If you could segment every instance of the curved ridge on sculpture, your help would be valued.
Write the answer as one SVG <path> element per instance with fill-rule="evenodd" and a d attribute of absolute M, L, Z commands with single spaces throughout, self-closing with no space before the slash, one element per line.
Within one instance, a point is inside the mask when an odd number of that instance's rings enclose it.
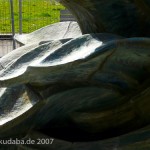
<path fill-rule="evenodd" d="M 150 20 L 148 14 L 150 7 L 150 0 L 113 0 L 108 2 L 101 0 L 60 0 L 60 2 L 68 8 L 75 16 L 83 34 L 68 33 L 67 39 L 61 39 L 55 35 L 56 39 L 46 39 L 39 41 L 38 35 L 41 31 L 45 31 L 47 27 L 32 33 L 28 37 L 33 37 L 34 43 L 29 42 L 24 46 L 13 51 L 0 59 L 0 139 L 16 138 L 23 140 L 43 138 L 48 139 L 52 137 L 55 138 L 53 145 L 22 145 L 13 145 L 14 150 L 21 148 L 28 149 L 76 150 L 80 149 L 91 150 L 109 150 L 113 149 L 120 150 L 150 149 L 150 67 L 150 29 L 149 31 Z M 10 147 L 6 145 L 0 147 L 7 150 Z M 60 25 L 56 24 L 57 28 Z"/>

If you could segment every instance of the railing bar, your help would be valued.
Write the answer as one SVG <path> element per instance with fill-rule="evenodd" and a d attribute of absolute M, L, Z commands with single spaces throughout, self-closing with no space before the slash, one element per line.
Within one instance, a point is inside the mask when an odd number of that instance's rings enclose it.
<path fill-rule="evenodd" d="M 13 47 L 13 49 L 16 49 L 16 43 L 14 37 L 15 33 L 15 29 L 14 18 L 14 13 L 13 4 L 13 0 L 10 0 L 10 4 L 11 14 L 11 19 L 12 33 Z"/>

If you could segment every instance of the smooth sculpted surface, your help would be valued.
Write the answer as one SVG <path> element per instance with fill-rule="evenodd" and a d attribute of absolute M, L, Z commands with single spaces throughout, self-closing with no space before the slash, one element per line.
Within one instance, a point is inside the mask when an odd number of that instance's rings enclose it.
<path fill-rule="evenodd" d="M 109 33 L 113 33 L 119 35 L 121 35 L 127 37 L 150 37 L 150 28 L 149 30 L 150 22 L 150 16 L 147 14 L 150 14 L 150 0 L 58 0 L 70 10 L 76 18 L 80 26 L 83 33 L 100 33 L 104 32 Z"/>
<path fill-rule="evenodd" d="M 83 33 L 88 33 L 75 38 L 57 39 L 39 40 L 39 35 L 36 41 L 34 36 L 33 43 L 29 42 L 24 46 L 13 51 L 0 59 L 0 139 L 14 139 L 16 138 L 26 140 L 31 139 L 36 140 L 40 138 L 45 139 L 55 138 L 53 144 L 47 144 L 37 145 L 39 144 L 27 145 L 22 144 L 16 145 L 12 145 L 12 150 L 20 150 L 24 149 L 39 150 L 47 149 L 56 150 L 146 150 L 150 149 L 150 39 L 148 36 L 149 29 L 147 27 L 147 32 L 141 28 L 137 29 L 139 27 L 134 24 L 136 21 L 132 13 L 131 17 L 135 28 L 124 30 L 124 28 L 129 22 L 123 26 L 122 22 L 113 25 L 112 21 L 117 22 L 120 15 L 128 12 L 127 9 L 131 10 L 135 7 L 135 3 L 142 6 L 148 7 L 149 1 L 128 1 L 122 0 L 107 2 L 105 5 L 103 0 L 85 0 L 81 1 L 77 0 L 62 0 L 61 2 L 67 6 L 73 12 L 77 12 L 74 8 L 73 4 L 80 6 L 78 11 L 81 15 L 81 19 L 76 16 Z M 114 10 L 118 12 L 118 17 L 115 16 L 110 23 L 102 19 L 102 22 L 108 26 L 107 33 L 89 33 L 92 32 L 100 32 L 102 28 L 99 19 L 94 20 L 91 13 L 97 12 L 96 16 L 107 18 L 110 13 L 115 14 Z M 9 145 L 0 145 L 0 149 L 9 150 Z M 148 25 L 149 19 L 145 18 L 141 25 Z M 46 30 L 47 27 L 32 33 L 34 35 Z M 108 8 L 112 8 L 113 5 L 116 9 L 109 12 L 104 9 Z M 126 9 L 121 9 L 115 6 L 125 6 Z M 137 19 L 141 15 L 135 12 Z M 126 23 L 128 17 L 123 19 Z M 90 15 L 89 22 L 86 21 Z M 125 34 L 130 37 L 126 39 Z M 104 11 L 106 14 L 100 14 Z M 116 34 L 110 34 L 111 31 Z M 139 37 L 141 35 L 146 37 Z"/>
<path fill-rule="evenodd" d="M 47 26 L 39 29 L 33 32 L 28 34 L 16 35 L 15 36 L 15 40 L 22 44 L 22 45 L 31 44 L 39 42 L 54 40 L 59 40 L 63 39 L 76 38 L 82 35 L 81 31 L 77 23 L 78 22 L 71 21 L 67 21 L 65 22 L 61 22 L 50 25 Z"/>

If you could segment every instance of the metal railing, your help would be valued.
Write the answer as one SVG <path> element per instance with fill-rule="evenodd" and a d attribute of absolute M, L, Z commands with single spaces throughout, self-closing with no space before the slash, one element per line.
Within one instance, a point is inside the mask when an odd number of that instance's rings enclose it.
<path fill-rule="evenodd" d="M 60 10 L 64 9 L 64 7 L 62 6 L 54 0 L 8 0 L 0 0 L 0 57 L 18 46 L 13 38 L 15 34 L 18 34 L 29 33 L 49 24 L 55 23 L 60 21 Z M 6 49 L 4 53 L 4 48 L 5 50 L 7 46 L 7 51 Z"/>
<path fill-rule="evenodd" d="M 14 17 L 14 11 L 13 4 L 13 0 L 10 0 L 10 4 L 11 16 L 11 26 L 12 30 L 12 34 L 11 38 L 12 36 L 13 49 L 16 49 L 16 44 L 14 38 L 15 33 L 15 29 L 14 20 L 15 22 Z"/>

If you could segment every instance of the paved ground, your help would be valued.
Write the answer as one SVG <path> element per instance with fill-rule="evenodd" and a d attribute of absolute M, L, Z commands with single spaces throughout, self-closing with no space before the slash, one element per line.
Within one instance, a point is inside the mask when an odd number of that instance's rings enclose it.
<path fill-rule="evenodd" d="M 0 40 L 0 57 L 1 57 L 7 54 L 8 53 L 13 50 L 13 41 L 11 40 Z M 19 47 L 19 44 L 16 43 L 16 46 Z"/>

